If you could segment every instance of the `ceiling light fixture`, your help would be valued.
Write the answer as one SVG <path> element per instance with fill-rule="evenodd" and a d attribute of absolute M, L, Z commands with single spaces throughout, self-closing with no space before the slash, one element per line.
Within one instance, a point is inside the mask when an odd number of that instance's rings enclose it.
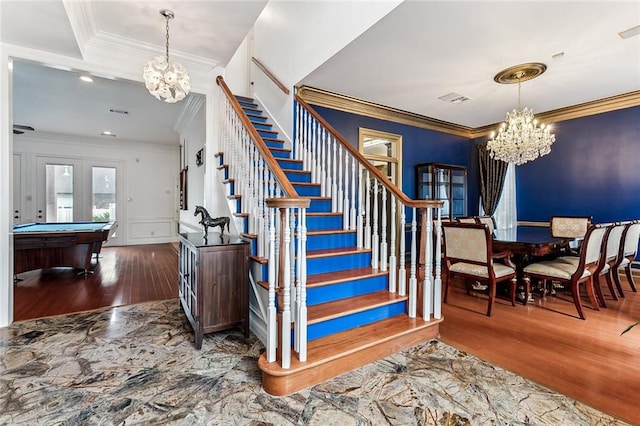
<path fill-rule="evenodd" d="M 104 131 L 100 134 L 103 136 L 108 136 L 115 137 L 116 135 L 110 131 Z"/>
<path fill-rule="evenodd" d="M 79 79 L 85 82 L 86 82 L 90 83 L 94 81 L 93 80 L 90 76 L 86 75 L 83 75 L 79 77 Z"/>
<path fill-rule="evenodd" d="M 520 109 L 520 93 L 521 83 L 537 77 L 546 71 L 546 65 L 541 63 L 527 63 L 508 68 L 500 72 L 494 77 L 494 81 L 501 84 L 518 84 L 518 107 L 506 115 L 506 119 L 499 129 L 497 135 L 493 131 L 487 144 L 487 148 L 492 158 L 519 165 L 529 162 L 547 154 L 551 152 L 551 146 L 555 141 L 555 135 L 550 132 L 550 126 L 540 125 L 534 117 L 533 111 L 527 108 Z"/>
<path fill-rule="evenodd" d="M 161 9 L 160 13 L 166 20 L 166 57 L 159 56 L 147 62 L 144 67 L 143 72 L 143 78 L 148 91 L 159 100 L 163 100 L 168 103 L 174 103 L 184 99 L 190 90 L 191 84 L 186 68 L 181 64 L 177 62 L 169 63 L 169 20 L 174 18 L 174 13 L 166 9 Z"/>

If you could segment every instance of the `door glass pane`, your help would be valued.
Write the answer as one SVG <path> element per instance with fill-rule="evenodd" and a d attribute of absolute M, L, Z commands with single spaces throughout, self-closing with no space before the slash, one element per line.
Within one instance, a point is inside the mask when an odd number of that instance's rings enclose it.
<path fill-rule="evenodd" d="M 116 168 L 110 167 L 92 167 L 92 219 L 95 222 L 110 221 L 116 221 Z"/>
<path fill-rule="evenodd" d="M 45 198 L 46 204 L 46 221 L 51 222 L 73 222 L 73 165 L 60 165 L 46 164 L 46 194 Z"/>

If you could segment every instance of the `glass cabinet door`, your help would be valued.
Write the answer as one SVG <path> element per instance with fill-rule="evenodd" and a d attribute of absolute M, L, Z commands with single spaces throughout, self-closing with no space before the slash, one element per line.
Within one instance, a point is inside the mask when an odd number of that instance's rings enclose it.
<path fill-rule="evenodd" d="M 443 202 L 442 217 L 452 220 L 458 217 L 467 215 L 466 174 L 466 168 L 461 166 L 433 163 L 417 164 L 417 195 L 419 199 L 435 199 Z"/>

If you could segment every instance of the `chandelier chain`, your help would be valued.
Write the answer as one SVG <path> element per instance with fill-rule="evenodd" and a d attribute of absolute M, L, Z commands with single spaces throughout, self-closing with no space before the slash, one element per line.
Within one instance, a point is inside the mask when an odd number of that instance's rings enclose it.
<path fill-rule="evenodd" d="M 170 18 L 169 16 L 165 16 L 166 22 L 166 58 L 168 64 L 169 62 L 169 22 Z"/>

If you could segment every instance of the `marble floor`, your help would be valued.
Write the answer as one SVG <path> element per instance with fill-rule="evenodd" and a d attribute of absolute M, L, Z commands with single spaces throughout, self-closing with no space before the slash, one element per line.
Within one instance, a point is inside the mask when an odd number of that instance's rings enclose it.
<path fill-rule="evenodd" d="M 0 330 L 0 425 L 245 425 L 489 425 L 620 425 L 625 423 L 437 341 L 427 342 L 311 388 L 286 397 L 272 397 L 262 390 L 256 360 L 264 346 L 254 337 L 245 339 L 239 329 L 206 335 L 202 350 L 195 350 L 191 332 L 176 299 L 20 322 Z"/>

